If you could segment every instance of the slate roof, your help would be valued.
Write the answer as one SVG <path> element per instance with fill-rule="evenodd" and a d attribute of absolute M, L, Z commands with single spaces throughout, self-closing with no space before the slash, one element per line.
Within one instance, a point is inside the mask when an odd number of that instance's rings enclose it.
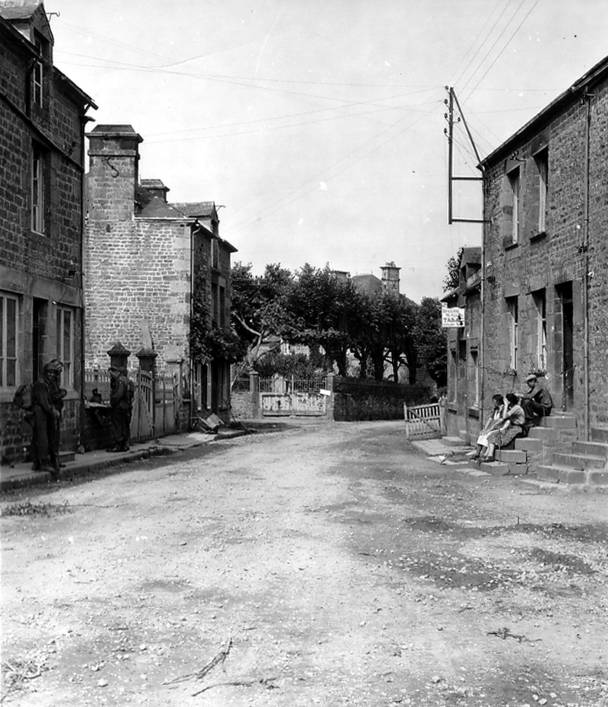
<path fill-rule="evenodd" d="M 200 218 L 211 217 L 215 211 L 215 203 L 211 201 L 207 201 L 203 202 L 176 202 L 171 205 L 185 214 L 184 215 L 191 217 L 202 217 Z"/>
<path fill-rule="evenodd" d="M 184 214 L 166 202 L 158 196 L 154 196 L 149 200 L 137 215 L 138 217 L 149 218 L 187 218 Z"/>
<path fill-rule="evenodd" d="M 29 19 L 33 15 L 41 4 L 41 0 L 0 0 L 0 16 L 7 20 Z"/>
<path fill-rule="evenodd" d="M 369 295 L 373 295 L 382 291 L 383 287 L 382 282 L 379 278 L 372 274 L 363 274 L 359 275 L 356 275 L 351 278 L 353 285 L 362 293 Z"/>

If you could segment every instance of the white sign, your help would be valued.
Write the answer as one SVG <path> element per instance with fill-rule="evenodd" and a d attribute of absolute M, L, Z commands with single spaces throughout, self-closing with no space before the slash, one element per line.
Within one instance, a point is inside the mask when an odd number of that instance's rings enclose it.
<path fill-rule="evenodd" d="M 450 307 L 442 307 L 442 328 L 464 328 L 465 324 L 465 309 L 456 307 L 448 308 Z"/>
<path fill-rule="evenodd" d="M 324 396 L 330 396 L 332 392 L 326 389 L 320 389 L 320 394 Z"/>

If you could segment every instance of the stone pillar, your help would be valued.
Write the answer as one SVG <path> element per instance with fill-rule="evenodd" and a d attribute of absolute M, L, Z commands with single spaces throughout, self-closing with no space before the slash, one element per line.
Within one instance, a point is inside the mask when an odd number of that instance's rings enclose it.
<path fill-rule="evenodd" d="M 260 407 L 259 374 L 253 370 L 249 375 L 250 377 L 250 389 L 252 413 L 253 419 L 258 419 L 260 416 Z"/>
<path fill-rule="evenodd" d="M 110 358 L 110 366 L 122 369 L 127 373 L 128 367 L 128 359 L 131 352 L 127 349 L 118 341 L 107 352 L 107 354 Z"/>
<path fill-rule="evenodd" d="M 135 354 L 139 361 L 139 367 L 141 371 L 151 373 L 155 377 L 156 372 L 155 361 L 158 355 L 156 352 L 151 349 L 146 348 L 142 348 Z"/>

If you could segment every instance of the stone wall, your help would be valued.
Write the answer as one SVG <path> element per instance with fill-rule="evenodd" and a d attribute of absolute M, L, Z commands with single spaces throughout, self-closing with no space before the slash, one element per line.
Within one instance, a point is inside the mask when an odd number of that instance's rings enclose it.
<path fill-rule="evenodd" d="M 608 84 L 606 79 L 592 88 L 590 102 L 589 175 L 589 240 L 585 248 L 585 226 L 586 134 L 587 104 L 576 97 L 557 114 L 547 118 L 498 159 L 489 164 L 486 173 L 484 198 L 485 216 L 489 221 L 484 230 L 486 269 L 484 312 L 485 330 L 485 409 L 494 392 L 520 391 L 524 386 L 525 375 L 538 366 L 538 312 L 533 293 L 546 292 L 547 382 L 557 406 L 584 415 L 586 362 L 585 355 L 585 321 L 589 327 L 589 361 L 591 421 L 608 421 L 608 392 L 603 382 L 608 376 L 608 360 L 604 354 L 608 345 L 608 240 L 608 201 L 606 197 L 608 180 Z M 545 233 L 538 230 L 538 169 L 535 157 L 542 148 L 548 149 L 548 187 Z M 563 296 L 572 287 L 573 351 L 572 382 L 565 380 Z M 519 242 L 510 242 L 512 207 L 509 202 L 508 171 L 519 167 L 521 185 L 520 200 L 521 211 Z M 518 349 L 515 375 L 506 372 L 510 367 L 510 324 L 506 298 L 518 298 Z M 589 272 L 588 311 L 585 306 L 584 272 Z"/>

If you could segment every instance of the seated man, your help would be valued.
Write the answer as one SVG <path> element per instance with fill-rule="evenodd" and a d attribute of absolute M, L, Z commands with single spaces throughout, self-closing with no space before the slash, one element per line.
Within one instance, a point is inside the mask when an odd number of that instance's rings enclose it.
<path fill-rule="evenodd" d="M 551 396 L 548 390 L 538 382 L 536 375 L 531 374 L 526 377 L 526 383 L 529 389 L 522 395 L 521 406 L 524 411 L 526 419 L 526 427 L 530 427 L 539 424 L 541 417 L 550 415 L 553 404 Z"/>

